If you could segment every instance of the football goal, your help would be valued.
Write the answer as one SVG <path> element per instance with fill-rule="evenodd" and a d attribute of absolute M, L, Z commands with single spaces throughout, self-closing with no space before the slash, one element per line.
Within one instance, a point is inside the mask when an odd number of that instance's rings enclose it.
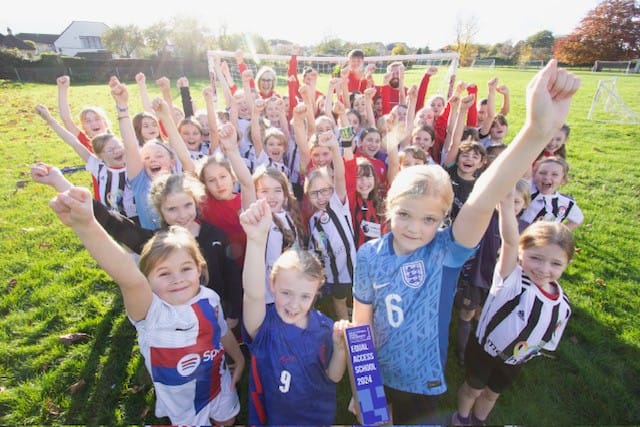
<path fill-rule="evenodd" d="M 534 59 L 536 60 L 530 60 L 522 62 L 519 67 L 521 69 L 541 69 L 543 68 L 545 64 L 544 60 L 538 59 Z"/>
<path fill-rule="evenodd" d="M 431 66 L 438 67 L 438 72 L 431 79 L 427 96 L 438 94 L 443 96 L 447 99 L 452 94 L 459 62 L 459 54 L 454 52 L 446 52 L 444 53 L 418 54 L 378 56 L 365 56 L 364 66 L 375 63 L 376 71 L 374 78 L 377 84 L 381 84 L 383 75 L 386 71 L 387 65 L 395 61 L 402 61 L 405 65 L 407 74 L 418 74 L 417 81 L 421 78 L 425 71 Z M 286 87 L 287 72 L 290 55 L 254 54 L 244 52 L 243 59 L 246 65 L 256 74 L 258 69 L 264 65 L 271 66 L 275 71 L 278 78 L 278 86 L 282 88 Z M 299 56 L 297 57 L 298 67 L 298 74 L 302 73 L 303 68 L 309 66 L 313 68 L 322 76 L 328 78 L 337 68 L 346 65 L 346 56 Z M 238 73 L 235 58 L 235 52 L 227 51 L 208 51 L 209 73 L 214 73 L 211 60 L 212 55 L 217 55 L 228 63 L 234 82 L 239 83 L 241 79 Z"/>
<path fill-rule="evenodd" d="M 600 72 L 605 71 L 623 73 L 627 74 L 630 73 L 636 73 L 640 72 L 640 59 L 636 60 L 622 61 L 608 61 L 596 60 L 592 68 L 592 72 Z"/>
<path fill-rule="evenodd" d="M 471 65 L 471 68 L 481 68 L 479 67 L 495 68 L 495 59 L 491 58 L 492 59 L 474 59 L 474 60 Z"/>
<path fill-rule="evenodd" d="M 640 120 L 637 114 L 625 104 L 618 93 L 616 88 L 617 78 L 613 78 L 599 81 L 588 115 L 588 119 L 601 122 L 615 124 L 640 124 Z"/>

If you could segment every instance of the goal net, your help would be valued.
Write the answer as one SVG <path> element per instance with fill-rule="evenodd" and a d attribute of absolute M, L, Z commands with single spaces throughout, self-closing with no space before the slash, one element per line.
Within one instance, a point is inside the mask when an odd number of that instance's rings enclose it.
<path fill-rule="evenodd" d="M 605 80 L 600 80 L 593 99 L 588 115 L 588 119 L 601 122 L 615 124 L 639 124 L 640 120 L 637 114 L 628 107 L 623 101 L 618 93 L 616 88 L 617 78 L 612 78 Z"/>
<path fill-rule="evenodd" d="M 471 65 L 472 68 L 486 67 L 491 68 L 495 68 L 495 59 L 474 59 L 473 63 Z"/>
<path fill-rule="evenodd" d="M 543 60 L 529 60 L 521 63 L 520 66 L 521 69 L 541 69 L 543 68 L 545 64 Z"/>
<path fill-rule="evenodd" d="M 633 72 L 637 72 L 638 64 L 640 60 L 636 61 L 606 61 L 596 60 L 592 68 L 592 72 L 600 72 L 604 71 L 617 72 L 622 72 L 626 74 Z M 633 63 L 636 62 L 636 64 Z"/>
<path fill-rule="evenodd" d="M 365 57 L 364 67 L 370 64 L 376 64 L 374 79 L 376 84 L 382 84 L 382 79 L 388 64 L 395 61 L 402 61 L 405 65 L 405 86 L 409 87 L 414 84 L 419 85 L 425 71 L 431 66 L 437 67 L 438 71 L 430 80 L 427 96 L 442 95 L 447 99 L 452 94 L 459 62 L 459 57 L 458 53 L 448 52 L 444 53 L 374 56 Z M 290 59 L 289 55 L 259 54 L 243 53 L 243 61 L 255 75 L 260 67 L 266 65 L 271 67 L 275 70 L 278 82 L 276 91 L 282 94 L 286 94 L 288 64 Z M 322 91 L 326 90 L 328 81 L 334 71 L 347 64 L 347 56 L 297 56 L 299 76 L 304 67 L 310 66 L 319 73 L 318 90 Z M 236 65 L 235 52 L 227 51 L 208 51 L 209 71 L 213 74 L 211 56 L 216 54 L 228 63 L 234 82 L 240 86 L 241 79 Z"/>

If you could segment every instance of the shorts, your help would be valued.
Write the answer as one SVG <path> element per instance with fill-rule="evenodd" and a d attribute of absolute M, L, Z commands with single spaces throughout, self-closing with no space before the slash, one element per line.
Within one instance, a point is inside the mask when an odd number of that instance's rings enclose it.
<path fill-rule="evenodd" d="M 229 369 L 222 369 L 220 381 L 220 393 L 204 407 L 194 415 L 188 415 L 188 411 L 184 411 L 180 414 L 167 414 L 173 425 L 212 425 L 212 420 L 221 422 L 231 419 L 239 413 L 240 409 L 240 404 L 237 392 L 231 385 L 231 375 Z M 156 415 L 165 415 L 163 414 L 158 414 L 156 409 Z"/>
<path fill-rule="evenodd" d="M 491 391 L 499 394 L 505 389 L 513 384 L 519 375 L 523 365 L 515 365 L 505 364 L 501 357 L 489 355 L 479 344 L 476 337 L 471 337 L 468 342 L 465 353 L 465 379 L 468 385 L 473 388 L 479 390 L 484 389 L 487 385 Z"/>
<path fill-rule="evenodd" d="M 336 299 L 343 299 L 352 297 L 352 293 L 353 287 L 351 283 L 341 283 L 335 284 L 325 283 L 321 290 L 323 296 L 329 295 Z"/>
<path fill-rule="evenodd" d="M 467 285 L 458 290 L 455 297 L 455 306 L 457 309 L 472 310 L 483 306 L 487 298 L 489 290 L 484 288 L 480 288 L 471 285 Z"/>
<path fill-rule="evenodd" d="M 433 420 L 437 407 L 440 395 L 426 395 L 407 392 L 384 386 L 385 394 L 387 401 L 392 407 L 393 425 L 426 424 L 433 424 Z"/>
<path fill-rule="evenodd" d="M 209 403 L 209 416 L 212 420 L 220 422 L 228 420 L 236 416 L 240 410 L 240 404 L 238 395 L 236 389 L 232 387 L 232 380 L 230 371 L 227 369 L 223 369 L 221 376 L 221 389 L 219 394 Z"/>

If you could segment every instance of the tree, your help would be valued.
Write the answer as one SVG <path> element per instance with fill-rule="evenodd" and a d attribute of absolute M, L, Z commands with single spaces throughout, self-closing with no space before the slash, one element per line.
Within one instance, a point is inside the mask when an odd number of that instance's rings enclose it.
<path fill-rule="evenodd" d="M 108 29 L 101 35 L 102 41 L 107 49 L 125 58 L 130 58 L 133 53 L 144 46 L 144 38 L 141 30 L 134 24 L 126 26 L 115 26 Z"/>
<path fill-rule="evenodd" d="M 477 52 L 477 51 L 473 44 L 473 40 L 479 31 L 479 23 L 478 19 L 475 15 L 471 15 L 469 18 L 463 21 L 459 15 L 458 17 L 456 27 L 456 39 L 454 43 L 453 50 L 457 52 L 460 56 L 460 65 L 467 66 L 471 64 Z"/>
<path fill-rule="evenodd" d="M 156 53 L 161 57 L 166 56 L 168 41 L 170 34 L 170 30 L 167 23 L 163 21 L 156 22 L 142 32 L 145 39 L 145 44 L 147 48 Z"/>
<path fill-rule="evenodd" d="M 554 46 L 554 55 L 557 59 L 570 65 L 581 65 L 592 64 L 597 60 L 631 60 L 640 57 L 640 9 L 635 0 L 605 0 L 587 14 L 578 27 L 568 36 L 557 40 Z"/>
<path fill-rule="evenodd" d="M 391 54 L 394 55 L 405 55 L 408 53 L 405 45 L 401 43 L 399 43 L 395 45 L 391 51 Z"/>
<path fill-rule="evenodd" d="M 198 19 L 194 17 L 176 17 L 172 20 L 171 27 L 170 39 L 177 57 L 189 60 L 193 60 L 206 58 L 206 52 L 213 47 L 214 41 L 207 27 L 201 25 Z"/>
<path fill-rule="evenodd" d="M 540 48 L 547 48 L 551 49 L 554 45 L 555 39 L 552 32 L 548 30 L 543 30 L 527 38 L 526 41 L 533 49 Z"/>

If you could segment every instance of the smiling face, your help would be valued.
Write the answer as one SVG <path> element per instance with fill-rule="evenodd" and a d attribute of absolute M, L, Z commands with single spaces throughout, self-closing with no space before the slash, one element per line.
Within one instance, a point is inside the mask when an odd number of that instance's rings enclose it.
<path fill-rule="evenodd" d="M 434 110 L 430 107 L 420 109 L 416 115 L 416 120 L 418 125 L 426 125 L 433 126 L 435 119 L 435 114 Z"/>
<path fill-rule="evenodd" d="M 311 203 L 316 210 L 325 210 L 329 204 L 330 199 L 334 192 L 333 183 L 321 176 L 318 176 L 309 183 L 308 188 L 307 195 Z"/>
<path fill-rule="evenodd" d="M 441 97 L 436 97 L 431 101 L 430 106 L 434 113 L 434 116 L 438 116 L 443 112 L 445 105 L 444 99 Z"/>
<path fill-rule="evenodd" d="M 266 199 L 272 212 L 277 213 L 282 213 L 285 200 L 285 193 L 279 181 L 267 175 L 263 175 L 256 181 L 256 196 L 260 199 Z"/>
<path fill-rule="evenodd" d="M 521 248 L 519 252 L 519 258 L 521 266 L 525 274 L 538 285 L 544 288 L 548 288 L 549 283 L 557 281 L 561 277 L 569 262 L 566 251 L 557 244 L 548 244 L 543 246 L 533 247 L 525 249 Z"/>
<path fill-rule="evenodd" d="M 314 146 L 311 150 L 311 154 L 312 162 L 315 167 L 327 167 L 331 165 L 332 159 L 332 155 L 330 147 L 318 146 Z"/>
<path fill-rule="evenodd" d="M 123 143 L 115 137 L 110 137 L 105 143 L 101 151 L 96 154 L 105 164 L 108 167 L 117 169 L 125 166 L 125 151 Z"/>
<path fill-rule="evenodd" d="M 165 223 L 169 225 L 179 225 L 190 230 L 193 223 L 196 219 L 196 203 L 192 196 L 185 192 L 175 192 L 177 193 L 167 194 L 160 206 L 160 213 Z"/>
<path fill-rule="evenodd" d="M 275 136 L 269 136 L 264 142 L 264 148 L 267 154 L 270 159 L 276 162 L 283 163 L 283 157 L 286 151 L 286 146 L 285 142 L 281 139 Z"/>
<path fill-rule="evenodd" d="M 566 182 L 566 171 L 562 165 L 554 162 L 542 162 L 536 166 L 533 178 L 536 189 L 542 194 L 548 195 L 556 192 L 560 186 Z"/>
<path fill-rule="evenodd" d="M 150 117 L 142 117 L 140 131 L 144 141 L 145 142 L 156 139 L 160 137 L 160 131 L 157 120 Z"/>
<path fill-rule="evenodd" d="M 490 130 L 490 137 L 492 141 L 497 142 L 502 142 L 502 141 L 506 135 L 508 126 L 502 122 L 498 120 L 494 120 Z"/>
<path fill-rule="evenodd" d="M 141 148 L 140 153 L 144 169 L 148 176 L 152 179 L 161 174 L 166 173 L 170 173 L 175 163 L 170 154 L 167 148 L 165 148 L 158 143 L 147 143 Z"/>
<path fill-rule="evenodd" d="M 394 250 L 397 255 L 407 255 L 432 241 L 445 216 L 445 213 L 448 208 L 439 197 L 421 195 L 419 196 L 403 197 L 394 202 L 391 207 L 390 216 L 390 224 L 393 235 L 393 246 Z"/>
<path fill-rule="evenodd" d="M 202 143 L 202 134 L 199 128 L 193 124 L 189 123 L 185 123 L 180 126 L 179 130 L 180 134 L 186 145 L 188 150 L 193 151 L 199 151 Z"/>
<path fill-rule="evenodd" d="M 107 132 L 107 126 L 106 122 L 102 116 L 93 110 L 85 110 L 81 115 L 81 125 L 84 132 L 90 139 L 97 135 Z"/>
<path fill-rule="evenodd" d="M 434 142 L 430 133 L 424 130 L 419 129 L 415 133 L 411 141 L 412 145 L 417 146 L 426 152 L 428 152 Z"/>
<path fill-rule="evenodd" d="M 271 289 L 274 295 L 276 312 L 283 322 L 305 329 L 308 325 L 308 315 L 321 284 L 318 280 L 309 278 L 298 269 L 292 268 L 287 269 L 280 269 L 271 281 Z"/>
<path fill-rule="evenodd" d="M 554 135 L 550 141 L 544 149 L 549 153 L 556 153 L 565 143 L 567 139 L 567 134 L 562 130 L 558 130 Z"/>
<path fill-rule="evenodd" d="M 194 259 L 186 249 L 175 249 L 157 262 L 149 272 L 147 276 L 152 291 L 164 301 L 172 305 L 184 305 L 190 300 L 199 292 L 201 269 Z"/>
<path fill-rule="evenodd" d="M 465 179 L 472 179 L 476 171 L 482 167 L 484 163 L 484 160 L 481 154 L 474 150 L 468 150 L 470 151 L 461 152 L 458 157 L 457 162 L 457 171 L 459 176 Z"/>
<path fill-rule="evenodd" d="M 374 157 L 380 150 L 382 141 L 380 133 L 376 131 L 370 131 L 365 134 L 361 139 L 359 147 L 361 151 L 365 156 L 370 157 Z"/>
<path fill-rule="evenodd" d="M 204 167 L 203 174 L 204 181 L 206 188 L 213 197 L 218 200 L 231 200 L 234 196 L 233 189 L 234 183 L 232 174 L 226 167 L 213 163 Z"/>
<path fill-rule="evenodd" d="M 266 95 L 270 95 L 273 90 L 275 83 L 275 76 L 270 72 L 266 72 L 261 75 L 258 81 L 258 86 L 261 94 Z"/>

